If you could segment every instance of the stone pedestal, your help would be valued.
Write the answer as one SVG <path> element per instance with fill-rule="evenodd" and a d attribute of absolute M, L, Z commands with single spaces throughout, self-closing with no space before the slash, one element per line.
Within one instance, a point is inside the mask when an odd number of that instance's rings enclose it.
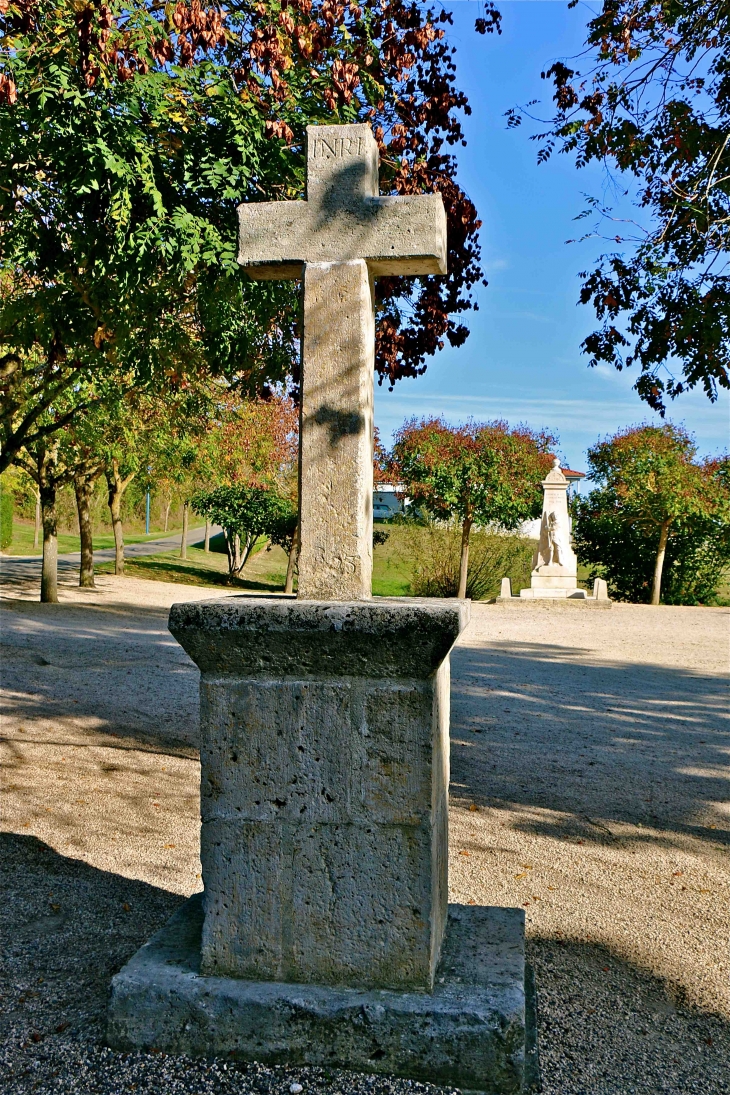
<path fill-rule="evenodd" d="M 443 942 L 447 923 L 449 651 L 468 619 L 468 602 L 397 600 L 339 603 L 246 597 L 172 606 L 169 629 L 201 669 L 201 850 L 204 890 L 202 911 L 194 905 L 132 960 L 114 982 L 109 1024 L 110 1044 L 197 1053 L 230 1053 L 267 1060 L 303 1060 L 417 1076 L 495 1092 L 521 1091 L 525 1057 L 525 974 L 521 923 L 510 909 L 486 919 L 467 909 L 477 935 L 456 931 Z M 187 941 L 174 978 L 159 974 L 182 930 Z M 492 969 L 488 961 L 499 938 L 513 959 Z M 426 1076 L 420 1056 L 425 1045 L 440 1069 Z M 482 972 L 465 972 L 475 961 Z"/>
<path fill-rule="evenodd" d="M 538 546 L 534 555 L 530 587 L 521 589 L 520 598 L 524 600 L 587 600 L 588 594 L 577 587 L 577 558 L 571 546 L 570 523 L 567 501 L 568 482 L 561 470 L 559 460 L 554 457 L 553 466 L 543 482 L 543 508 Z M 511 596 L 503 591 L 502 597 Z"/>
<path fill-rule="evenodd" d="M 264 602 L 246 597 L 238 601 L 173 606 L 169 629 L 201 668 L 201 855 L 206 898 L 201 967 L 203 974 L 363 987 L 431 989 L 443 935 L 447 897 L 447 842 L 449 650 L 467 620 L 468 605 L 371 604 L 287 601 L 279 598 Z"/>

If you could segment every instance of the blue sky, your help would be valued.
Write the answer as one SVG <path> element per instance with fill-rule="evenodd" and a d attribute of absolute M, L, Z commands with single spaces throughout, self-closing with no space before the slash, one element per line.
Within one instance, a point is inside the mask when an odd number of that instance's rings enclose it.
<path fill-rule="evenodd" d="M 460 182 L 476 205 L 483 223 L 481 239 L 488 288 L 478 288 L 479 311 L 466 319 L 472 333 L 463 348 L 445 350 L 431 360 L 424 377 L 399 381 L 392 392 L 376 387 L 375 420 L 385 443 L 406 416 L 440 414 L 452 422 L 500 417 L 559 433 L 561 458 L 579 471 L 585 468 L 585 449 L 598 438 L 632 423 L 659 420 L 632 390 L 636 370 L 620 373 L 605 366 L 590 370 L 579 344 L 596 323 L 592 309 L 577 304 L 580 282 L 578 276 L 601 251 L 600 239 L 566 246 L 565 242 L 586 230 L 572 219 L 585 207 L 583 193 L 604 196 L 604 177 L 598 169 L 576 170 L 568 156 L 556 156 L 540 167 L 526 126 L 508 132 L 504 112 L 512 106 L 541 98 L 547 116 L 550 86 L 539 74 L 554 60 L 578 54 L 591 8 L 582 3 L 569 11 L 566 0 L 502 0 L 496 4 L 503 14 L 503 35 L 478 36 L 472 28 L 482 5 L 474 0 L 451 0 L 455 24 L 449 36 L 456 47 L 458 85 L 468 94 L 473 114 L 464 120 L 468 146 L 459 150 Z M 672 403 L 666 417 L 693 431 L 702 454 L 727 448 L 730 403 L 726 393 L 713 406 L 699 390 Z"/>

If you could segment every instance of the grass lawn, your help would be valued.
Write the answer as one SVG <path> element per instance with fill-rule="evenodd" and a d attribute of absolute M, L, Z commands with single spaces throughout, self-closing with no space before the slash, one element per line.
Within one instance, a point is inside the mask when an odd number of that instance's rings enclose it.
<path fill-rule="evenodd" d="M 178 550 L 137 558 L 125 559 L 125 574 L 131 577 L 202 586 L 236 588 L 269 592 L 284 590 L 287 560 L 285 552 L 280 547 L 273 547 L 269 552 L 263 546 L 249 558 L 242 577 L 229 586 L 227 556 L 216 550 L 206 553 L 200 546 L 188 546 L 186 560 L 181 559 Z M 114 572 L 113 561 L 95 566 L 96 571 L 101 574 Z"/>
<path fill-rule="evenodd" d="M 125 560 L 125 574 L 132 577 L 186 584 L 229 588 L 227 557 L 223 548 L 223 538 L 221 534 L 210 541 L 213 550 L 206 554 L 200 546 L 188 546 L 187 559 L 180 559 L 178 550 Z M 374 553 L 373 593 L 377 596 L 406 596 L 410 594 L 410 562 L 404 554 L 398 537 L 392 537 L 393 543 L 376 546 Z M 241 578 L 233 583 L 233 588 L 270 592 L 283 590 L 288 557 L 280 547 L 265 548 L 263 543 L 249 559 Z M 96 573 L 114 573 L 114 562 L 106 562 L 95 566 Z"/>
<path fill-rule="evenodd" d="M 373 556 L 373 567 L 372 590 L 374 596 L 411 596 L 410 580 L 412 573 L 412 562 L 406 552 L 404 539 L 399 528 L 377 525 L 390 533 L 385 544 L 375 546 Z"/>
<path fill-rule="evenodd" d="M 34 531 L 34 522 L 20 522 L 16 519 L 13 523 L 13 539 L 10 545 L 4 549 L 4 553 L 11 556 L 34 555 L 42 555 L 42 531 L 38 549 L 33 547 Z M 167 534 L 158 530 L 147 535 L 140 533 L 124 533 L 124 539 L 127 544 L 143 542 L 168 536 L 181 535 L 181 529 L 170 529 Z M 58 554 L 80 551 L 79 536 L 62 533 L 58 537 Z M 114 548 L 114 537 L 110 530 L 109 534 L 94 535 L 94 549 Z"/>

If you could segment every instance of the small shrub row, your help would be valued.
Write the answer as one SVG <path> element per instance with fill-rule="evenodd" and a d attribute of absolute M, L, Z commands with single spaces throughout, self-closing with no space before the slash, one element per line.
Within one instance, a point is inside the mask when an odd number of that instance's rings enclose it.
<path fill-rule="evenodd" d="M 409 522 L 393 526 L 391 538 L 401 555 L 409 560 L 411 570 L 410 585 L 412 595 L 430 597 L 455 597 L 458 591 L 461 545 L 461 529 L 455 525 Z M 534 542 L 517 535 L 477 529 L 471 534 L 469 567 L 466 596 L 474 600 L 484 600 L 499 595 L 501 578 L 510 577 L 515 591 L 524 586 L 529 586 Z"/>

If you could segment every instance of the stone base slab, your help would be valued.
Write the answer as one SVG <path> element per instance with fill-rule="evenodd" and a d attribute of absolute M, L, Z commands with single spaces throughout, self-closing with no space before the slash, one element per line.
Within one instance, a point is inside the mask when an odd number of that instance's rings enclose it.
<path fill-rule="evenodd" d="M 514 1095 L 534 1089 L 537 1073 L 534 1008 L 524 957 L 524 913 L 520 909 L 450 905 L 446 935 L 434 993 L 366 990 L 200 976 L 200 945 L 203 916 L 202 893 L 190 898 L 113 979 L 107 1034 L 108 1045 L 117 1050 L 157 1051 L 285 1064 L 341 1067 L 368 1073 L 392 1074 L 494 1095 Z"/>
<path fill-rule="evenodd" d="M 531 590 L 536 591 L 542 591 L 557 590 L 561 596 L 564 591 L 577 591 L 577 575 L 575 571 L 568 573 L 563 568 L 556 566 L 550 567 L 544 566 L 538 571 L 533 571 L 531 575 Z"/>
<path fill-rule="evenodd" d="M 499 596 L 487 603 L 518 605 L 525 607 L 532 607 L 538 604 L 542 607 L 580 606 L 592 609 L 610 609 L 613 603 L 610 599 L 597 599 L 588 595 L 584 597 L 545 597 L 541 596 L 535 597 L 523 597 L 519 596 L 505 597 Z"/>
<path fill-rule="evenodd" d="M 574 587 L 568 589 L 564 588 L 546 587 L 530 587 L 532 588 L 520 590 L 520 597 L 524 599 L 573 599 L 580 600 L 585 599 L 589 596 L 585 590 L 579 590 Z"/>

